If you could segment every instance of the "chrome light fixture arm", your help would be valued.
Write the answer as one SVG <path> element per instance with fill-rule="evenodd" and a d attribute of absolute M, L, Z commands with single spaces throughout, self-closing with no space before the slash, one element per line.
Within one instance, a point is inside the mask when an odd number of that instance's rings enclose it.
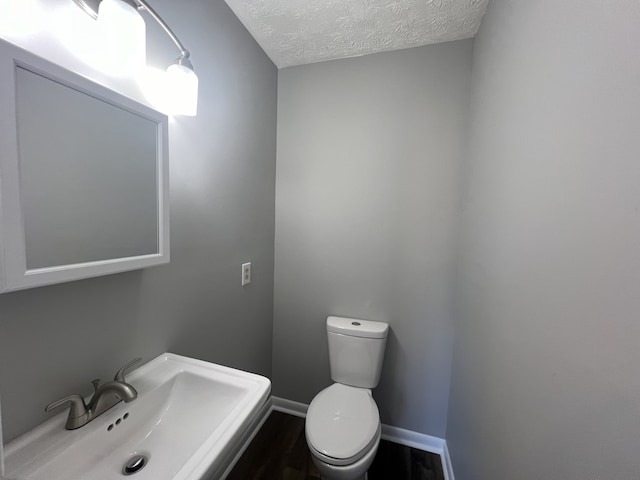
<path fill-rule="evenodd" d="M 179 60 L 180 64 L 184 65 L 193 70 L 193 67 L 188 59 L 190 55 L 190 53 L 184 46 L 173 31 L 153 8 L 144 0 L 133 0 L 139 7 L 147 11 L 152 18 L 161 26 L 180 51 L 180 56 Z"/>
<path fill-rule="evenodd" d="M 113 23 L 114 11 L 119 15 L 124 11 L 124 16 L 128 18 L 127 23 L 134 17 L 135 23 L 144 23 L 136 20 L 136 14 L 140 14 L 144 9 L 160 26 L 180 51 L 180 55 L 168 68 L 165 82 L 167 86 L 168 100 L 163 108 L 175 115 L 195 116 L 197 112 L 198 94 L 198 79 L 190 59 L 190 53 L 163 19 L 149 4 L 146 0 L 109 0 L 109 9 L 105 8 L 106 18 Z M 143 45 L 138 49 L 123 43 L 113 42 L 114 47 L 124 51 L 110 52 L 108 57 L 127 58 L 131 64 L 136 65 L 140 63 L 140 57 L 144 58 Z M 101 2 L 107 0 L 73 0 L 82 10 L 93 18 L 98 19 Z M 133 40 L 142 43 L 144 39 L 144 28 L 142 32 L 138 31 L 142 40 L 138 38 Z M 119 3 L 128 6 L 124 9 L 116 7 Z M 118 35 L 120 31 L 115 31 L 113 35 Z M 102 7 L 108 7 L 106 2 Z M 125 60 L 123 64 L 128 65 Z M 111 45 L 112 41 L 106 44 Z M 133 12 L 133 16 L 128 15 Z"/>
<path fill-rule="evenodd" d="M 184 46 L 173 31 L 156 11 L 150 6 L 146 0 L 121 0 L 139 10 L 146 10 L 149 14 L 163 29 L 171 39 L 180 51 L 179 63 L 193 69 L 193 68 L 189 60 L 190 53 Z M 75 4 L 94 19 L 98 19 L 98 10 L 101 0 L 73 0 Z"/>

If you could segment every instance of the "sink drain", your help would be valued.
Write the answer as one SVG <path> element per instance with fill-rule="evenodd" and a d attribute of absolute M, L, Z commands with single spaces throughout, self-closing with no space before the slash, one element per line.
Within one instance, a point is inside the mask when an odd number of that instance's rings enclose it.
<path fill-rule="evenodd" d="M 125 475 L 132 475 L 138 472 L 144 468 L 148 462 L 148 457 L 144 455 L 135 455 L 127 461 L 123 467 L 122 472 Z"/>

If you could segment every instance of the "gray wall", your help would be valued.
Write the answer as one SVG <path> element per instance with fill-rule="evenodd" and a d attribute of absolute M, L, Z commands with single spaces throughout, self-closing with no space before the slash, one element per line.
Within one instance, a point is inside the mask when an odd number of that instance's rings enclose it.
<path fill-rule="evenodd" d="M 459 194 L 458 177 L 468 109 L 472 40 L 283 69 L 279 72 L 274 315 L 273 381 L 275 395 L 305 403 L 330 382 L 325 323 L 327 315 L 349 316 L 390 322 L 391 330 L 381 384 L 374 392 L 384 423 L 442 437 L 445 432 L 452 348 L 452 283 L 454 268 L 456 214 Z"/>
<path fill-rule="evenodd" d="M 469 154 L 467 165 L 458 292 L 458 319 L 447 436 L 457 480 L 531 479 L 594 480 L 601 479 L 636 480 L 640 471 L 639 440 L 640 366 L 640 293 L 640 55 L 640 3 L 629 1 L 604 2 L 597 0 L 492 0 L 475 43 Z"/>
<path fill-rule="evenodd" d="M 0 295 L 0 391 L 6 441 L 46 419 L 43 409 L 47 403 L 71 392 L 89 394 L 91 378 L 110 378 L 121 364 L 138 355 L 148 360 L 167 350 L 267 375 L 271 373 L 276 121 L 277 69 L 222 1 L 194 0 L 178 2 L 155 0 L 153 5 L 191 50 L 193 62 L 200 79 L 200 104 L 197 118 L 178 117 L 170 120 L 171 213 L 171 264 L 151 269 Z M 47 30 L 30 37 L 11 39 L 37 53 L 142 100 L 138 87 L 101 75 L 74 58 Z M 162 69 L 178 55 L 176 49 L 157 27 L 147 20 L 149 63 Z M 252 284 L 244 289 L 240 285 L 241 262 L 253 262 Z M 46 1 L 50 13 L 71 3 L 66 0 Z"/>

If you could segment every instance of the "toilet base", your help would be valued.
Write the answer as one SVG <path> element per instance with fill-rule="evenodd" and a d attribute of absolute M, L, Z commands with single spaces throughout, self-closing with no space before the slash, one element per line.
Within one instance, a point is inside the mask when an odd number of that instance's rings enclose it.
<path fill-rule="evenodd" d="M 352 479 L 355 480 L 368 480 L 368 471 L 364 476 L 360 477 L 357 479 Z M 334 480 L 329 478 L 321 476 L 320 479 L 321 480 Z"/>
<path fill-rule="evenodd" d="M 314 463 L 318 469 L 321 475 L 321 480 L 367 480 L 367 473 L 369 468 L 373 462 L 380 442 L 380 431 L 378 431 L 378 437 L 370 450 L 366 454 L 353 464 L 342 466 L 336 466 L 328 464 L 319 459 L 311 451 L 311 456 Z"/>
<path fill-rule="evenodd" d="M 355 480 L 368 480 L 368 472 L 366 472 L 365 475 L 356 479 L 352 479 Z M 329 478 L 322 476 L 321 475 L 320 480 L 334 480 Z"/>

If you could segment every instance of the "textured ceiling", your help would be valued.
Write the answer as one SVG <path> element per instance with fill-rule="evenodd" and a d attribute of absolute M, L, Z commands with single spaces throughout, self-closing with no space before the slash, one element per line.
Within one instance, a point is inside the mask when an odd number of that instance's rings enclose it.
<path fill-rule="evenodd" d="M 296 65 L 412 47 L 473 37 L 476 33 L 489 0 L 226 0 L 226 2 L 269 56 L 279 68 Z"/>

